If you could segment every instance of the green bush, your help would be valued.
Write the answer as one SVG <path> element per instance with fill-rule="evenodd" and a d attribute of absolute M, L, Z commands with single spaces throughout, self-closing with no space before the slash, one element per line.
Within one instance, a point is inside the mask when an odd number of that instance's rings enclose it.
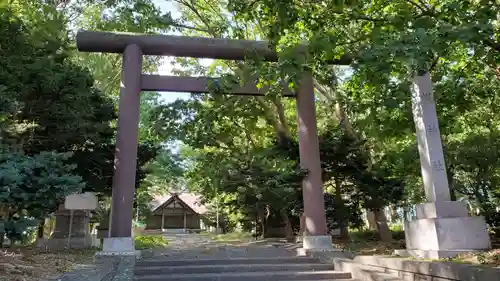
<path fill-rule="evenodd" d="M 377 232 L 372 230 L 359 230 L 357 231 L 351 231 L 350 233 L 350 237 L 352 241 L 376 241 L 380 240 Z M 405 234 L 402 228 L 394 227 L 396 228 L 391 228 L 391 232 L 393 240 L 404 240 L 405 238 Z"/>
<path fill-rule="evenodd" d="M 401 230 L 402 231 L 392 231 L 392 236 L 394 240 L 405 240 L 405 232 Z"/>
<path fill-rule="evenodd" d="M 398 240 L 404 240 L 405 238 L 405 233 L 402 224 L 395 224 L 390 227 L 393 238 L 393 239 Z"/>
<path fill-rule="evenodd" d="M 375 231 L 371 230 L 365 230 L 351 230 L 349 234 L 352 241 L 375 241 L 379 240 L 378 235 Z"/>
<path fill-rule="evenodd" d="M 14 244 L 17 242 L 23 244 L 28 244 L 34 241 L 36 237 L 36 233 L 38 222 L 37 220 L 29 218 L 24 216 L 20 217 L 16 217 L 13 219 L 4 221 L 0 219 L 0 247 L 3 246 L 4 240 L 3 242 L 4 235 Z"/>
<path fill-rule="evenodd" d="M 393 232 L 399 232 L 404 231 L 403 226 L 402 224 L 394 224 L 390 226 L 390 230 Z"/>
<path fill-rule="evenodd" d="M 168 240 L 164 237 L 162 236 L 158 236 L 150 235 L 148 236 L 136 236 L 135 239 L 135 248 L 139 250 L 142 249 L 150 249 L 166 247 L 168 244 Z"/>

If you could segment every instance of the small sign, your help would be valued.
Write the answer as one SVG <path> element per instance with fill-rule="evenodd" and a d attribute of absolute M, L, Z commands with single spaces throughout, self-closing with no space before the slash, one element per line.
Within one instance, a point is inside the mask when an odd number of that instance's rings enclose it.
<path fill-rule="evenodd" d="M 93 210 L 97 209 L 98 203 L 97 197 L 96 197 L 94 193 L 90 192 L 86 192 L 88 193 L 78 194 L 74 194 L 68 195 L 65 199 L 65 209 L 70 210 Z"/>
<path fill-rule="evenodd" d="M 332 229 L 330 232 L 330 235 L 335 236 L 340 236 L 341 232 L 341 229 L 339 228 L 335 228 L 336 229 Z"/>

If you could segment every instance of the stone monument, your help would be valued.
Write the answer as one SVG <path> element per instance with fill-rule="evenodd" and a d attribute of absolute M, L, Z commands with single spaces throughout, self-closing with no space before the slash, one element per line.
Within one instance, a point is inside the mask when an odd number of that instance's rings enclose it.
<path fill-rule="evenodd" d="M 412 108 L 416 131 L 418 147 L 421 164 L 421 169 L 427 203 L 416 205 L 416 220 L 405 222 L 406 254 L 424 258 L 436 258 L 451 257 L 466 252 L 485 250 L 492 248 L 485 221 L 483 217 L 470 217 L 465 204 L 451 200 L 441 139 L 436 110 L 431 78 L 429 72 L 415 77 L 412 95 Z"/>
<path fill-rule="evenodd" d="M 46 243 L 45 246 L 49 248 L 88 248 L 92 247 L 92 238 L 90 234 L 89 224 L 90 224 L 90 210 L 96 209 L 97 205 L 97 197 L 92 193 L 86 193 L 82 194 L 74 194 L 70 195 L 65 198 L 65 203 L 60 205 L 58 210 L 55 214 L 56 218 L 56 222 L 55 229 L 53 233 Z"/>

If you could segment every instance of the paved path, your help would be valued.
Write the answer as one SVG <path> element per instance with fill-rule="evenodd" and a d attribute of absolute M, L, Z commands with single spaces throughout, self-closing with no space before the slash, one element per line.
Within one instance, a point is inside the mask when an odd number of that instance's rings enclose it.
<path fill-rule="evenodd" d="M 249 258 L 272 257 L 291 257 L 295 256 L 295 252 L 268 244 L 251 242 L 231 243 L 227 243 L 215 241 L 204 235 L 196 234 L 165 234 L 164 236 L 168 239 L 169 245 L 163 249 L 157 249 L 150 253 L 145 255 L 145 257 L 158 257 L 181 258 L 185 259 L 194 258 Z"/>

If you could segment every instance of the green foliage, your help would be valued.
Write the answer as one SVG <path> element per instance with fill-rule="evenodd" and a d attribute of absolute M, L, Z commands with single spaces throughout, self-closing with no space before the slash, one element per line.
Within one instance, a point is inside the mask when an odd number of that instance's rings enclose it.
<path fill-rule="evenodd" d="M 378 241 L 379 239 L 379 235 L 376 231 L 370 230 L 363 230 L 360 229 L 350 232 L 350 239 L 354 242 Z M 403 240 L 405 239 L 405 235 L 403 230 L 399 229 L 394 229 L 396 230 L 391 230 L 392 235 L 394 240 Z"/>
<path fill-rule="evenodd" d="M 28 243 L 32 242 L 33 234 L 35 234 L 37 227 L 38 221 L 24 216 L 14 216 L 9 219 L 3 221 L 4 227 L 3 232 L 0 228 L 0 235 L 4 236 L 4 233 L 11 242 L 11 245 L 13 245 L 17 242 L 24 243 Z M 0 244 L 0 248 L 2 246 L 3 240 Z"/>
<path fill-rule="evenodd" d="M 61 32 L 57 40 L 50 41 L 54 45 L 38 44 L 37 29 L 31 24 L 35 21 L 48 32 L 52 32 L 50 23 L 37 18 L 27 18 L 22 12 L 22 20 L 12 12 L 6 11 L 1 18 L 6 22 L 2 26 L 6 28 L 0 39 L 5 41 L 3 54 L 8 69 L 1 73 L 7 92 L 0 94 L 0 99 L 5 98 L 10 100 L 5 108 L 13 109 L 3 115 L 5 120 L 2 143 L 17 151 L 24 151 L 28 155 L 54 150 L 61 152 L 72 151 L 73 155 L 71 162 L 79 167 L 75 170 L 86 182 L 85 190 L 110 195 L 114 156 L 114 139 L 115 131 L 111 122 L 116 119 L 115 105 L 112 99 L 101 92 L 95 87 L 93 78 L 85 68 L 76 64 L 70 55 L 72 50 L 66 43 L 68 39 L 67 34 Z M 139 148 L 139 162 L 137 185 L 145 177 L 146 171 L 142 168 L 146 162 L 155 157 L 157 148 L 148 143 L 142 143 Z M 54 7 L 40 4 L 39 8 L 48 9 L 57 16 L 60 23 L 64 23 L 65 16 Z M 28 12 L 31 8 L 19 4 L 22 10 Z"/>
<path fill-rule="evenodd" d="M 146 249 L 164 248 L 168 245 L 168 241 L 165 237 L 161 236 L 158 236 L 148 235 L 146 236 L 137 236 L 133 239 L 135 239 L 135 248 L 139 250 Z"/>
<path fill-rule="evenodd" d="M 120 55 L 76 53 L 69 44 L 68 23 L 78 28 L 153 33 L 174 29 L 188 35 L 250 39 L 269 39 L 271 48 L 278 50 L 278 62 L 269 63 L 249 54 L 248 60 L 240 63 L 216 61 L 207 66 L 193 59 L 179 58 L 174 72 L 179 74 L 221 76 L 230 82 L 241 83 L 259 74 L 258 85 L 270 85 L 270 90 L 265 97 L 237 97 L 220 95 L 227 85 L 216 87 L 209 94 L 195 95 L 189 100 L 163 106 L 157 93 L 144 93 L 141 102 L 141 114 L 137 206 L 144 211 L 151 196 L 172 187 L 187 187 L 201 194 L 212 207 L 217 200 L 229 226 L 240 220 L 248 225 L 266 216 L 295 219 L 301 211 L 301 180 L 307 171 L 299 170 L 294 101 L 280 98 L 283 83 L 295 86 L 303 69 L 312 69 L 316 78 L 317 106 L 324 183 L 327 190 L 327 212 L 333 225 L 356 223 L 360 207 L 377 210 L 389 205 L 410 205 L 423 201 L 421 178 L 411 110 L 410 90 L 412 75 L 429 69 L 433 78 L 442 138 L 445 146 L 447 169 L 454 198 L 468 197 L 470 204 L 484 214 L 491 226 L 496 226 L 496 207 L 500 198 L 498 161 L 500 148 L 497 131 L 500 121 L 497 117 L 500 106 L 496 94 L 500 88 L 497 69 L 500 47 L 499 41 L 498 6 L 486 1 L 296 1 L 253 1 L 233 0 L 175 1 L 182 16 L 175 20 L 168 11 L 162 11 L 149 0 L 133 1 L 28 1 L 9 1 L 11 10 L 1 10 L 0 33 L 1 54 L 0 85 L 0 138 L 3 147 L 31 158 L 46 151 L 73 152 L 68 162 L 77 166 L 76 172 L 86 183 L 85 189 L 109 195 L 113 170 L 115 102 L 118 95 Z M 158 149 L 165 141 L 181 141 L 185 144 L 180 160 L 167 148 Z M 145 72 L 155 72 L 159 62 L 158 58 L 146 58 Z M 331 61 L 340 60 L 350 63 L 350 67 L 330 66 Z M 306 51 L 297 55 L 297 46 L 308 41 Z"/>
<path fill-rule="evenodd" d="M 380 209 L 391 204 L 396 204 L 403 198 L 403 187 L 401 182 L 390 175 L 391 171 L 375 170 L 370 170 L 368 166 L 369 161 L 366 152 L 363 147 L 363 143 L 349 136 L 339 127 L 327 127 L 324 133 L 320 135 L 320 149 L 325 181 L 333 180 L 340 190 L 339 194 L 343 194 L 355 201 L 357 201 L 365 208 L 373 210 Z"/>
<path fill-rule="evenodd" d="M 340 229 L 346 227 L 350 227 L 357 228 L 362 227 L 363 223 L 361 216 L 361 210 L 359 209 L 359 205 L 354 204 L 357 202 L 345 200 L 336 196 L 329 194 L 325 194 L 325 210 L 327 221 L 327 225 L 330 230 L 336 229 Z"/>
<path fill-rule="evenodd" d="M 211 238 L 217 241 L 224 242 L 243 242 L 248 241 L 252 239 L 252 235 L 250 233 L 244 232 L 230 232 L 225 234 L 221 234 L 211 235 L 212 236 Z"/>
<path fill-rule="evenodd" d="M 491 233 L 492 231 L 495 237 L 500 237 L 500 213 L 496 210 L 495 206 L 488 205 L 487 207 L 481 210 L 481 214 L 485 217 L 486 222 L 489 226 Z"/>
<path fill-rule="evenodd" d="M 10 154 L 5 153 L 0 155 L 0 204 L 4 204 L 11 213 L 22 213 L 25 209 L 28 215 L 42 219 L 47 215 L 56 209 L 66 195 L 80 192 L 84 186 L 82 178 L 74 173 L 75 166 L 67 163 L 71 153 L 43 152 L 32 157 L 16 153 Z"/>
<path fill-rule="evenodd" d="M 1 115 L 4 121 L 0 123 L 2 135 L 1 146 L 8 151 L 22 151 L 29 156 L 37 155 L 45 151 L 72 152 L 71 162 L 79 167 L 76 171 L 84 180 L 89 182 L 88 190 L 101 190 L 108 187 L 102 172 L 107 164 L 112 170 L 112 161 L 106 161 L 114 154 L 103 155 L 105 150 L 103 144 L 113 137 L 114 132 L 110 125 L 110 121 L 115 118 L 114 106 L 111 100 L 100 93 L 93 85 L 93 79 L 87 71 L 71 62 L 67 52 L 68 47 L 63 40 L 49 43 L 59 46 L 39 44 L 35 31 L 6 9 L 1 13 L 2 29 L 0 36 L 3 48 L 1 59 L 7 63 L 0 73 L 3 86 L 0 96 L 4 110 Z"/>
<path fill-rule="evenodd" d="M 422 198 L 418 164 L 411 113 L 410 91 L 411 79 L 415 72 L 430 70 L 435 84 L 441 131 L 446 147 L 448 167 L 454 190 L 461 196 L 466 185 L 467 193 L 477 200 L 483 202 L 496 199 L 490 194 L 486 199 L 484 195 L 495 189 L 489 182 L 494 181 L 498 173 L 490 170 L 497 166 L 493 161 L 499 147 L 492 141 L 493 127 L 497 122 L 494 112 L 499 109 L 494 94 L 498 90 L 497 68 L 500 50 L 498 41 L 500 28 L 496 19 L 499 7 L 487 1 L 348 1 L 304 2 L 292 0 L 288 1 L 252 1 L 230 0 L 227 8 L 234 13 L 236 19 L 245 22 L 255 22 L 262 26 L 272 26 L 261 30 L 277 49 L 284 64 L 294 69 L 295 62 L 290 56 L 296 45 L 305 41 L 310 45 L 306 63 L 316 70 L 316 75 L 321 83 L 329 85 L 328 77 L 337 77 L 338 69 L 326 66 L 332 59 L 349 58 L 352 68 L 349 74 L 333 82 L 334 102 L 346 104 L 346 109 L 360 136 L 367 141 L 373 168 L 383 170 L 383 176 L 398 177 L 404 182 L 406 204 L 419 202 Z M 473 170 L 483 167 L 480 176 Z M 482 182 L 487 182 L 488 192 L 484 190 Z M 468 153 L 469 157 L 456 157 Z M 473 151 L 486 153 L 481 156 Z M 482 138 L 474 138 L 480 132 Z M 472 141 L 465 143 L 470 136 Z"/>
<path fill-rule="evenodd" d="M 12 5 L 0 7 L 0 44 L 2 48 L 0 59 L 4 62 L 0 71 L 0 146 L 2 150 L 0 176 L 0 203 L 7 207 L 7 216 L 15 212 L 24 217 L 44 218 L 57 208 L 67 194 L 83 191 L 97 192 L 101 197 L 111 196 L 111 184 L 114 167 L 115 139 L 116 129 L 112 126 L 116 116 L 115 101 L 106 87 L 101 88 L 102 83 L 113 75 L 101 65 L 96 65 L 90 59 L 86 65 L 81 65 L 70 42 L 71 37 L 68 31 L 68 19 L 74 16 L 81 16 L 87 4 L 80 1 L 73 1 L 63 8 L 57 2 L 23 1 L 9 1 Z M 150 172 L 146 164 L 156 157 L 159 150 L 158 139 L 152 137 L 142 140 L 138 148 L 137 188 Z M 95 81 L 88 69 L 89 65 L 93 73 L 104 71 L 100 81 Z M 119 67 L 115 66 L 112 73 L 119 73 Z M 145 66 L 149 67 L 155 62 L 147 62 Z"/>

